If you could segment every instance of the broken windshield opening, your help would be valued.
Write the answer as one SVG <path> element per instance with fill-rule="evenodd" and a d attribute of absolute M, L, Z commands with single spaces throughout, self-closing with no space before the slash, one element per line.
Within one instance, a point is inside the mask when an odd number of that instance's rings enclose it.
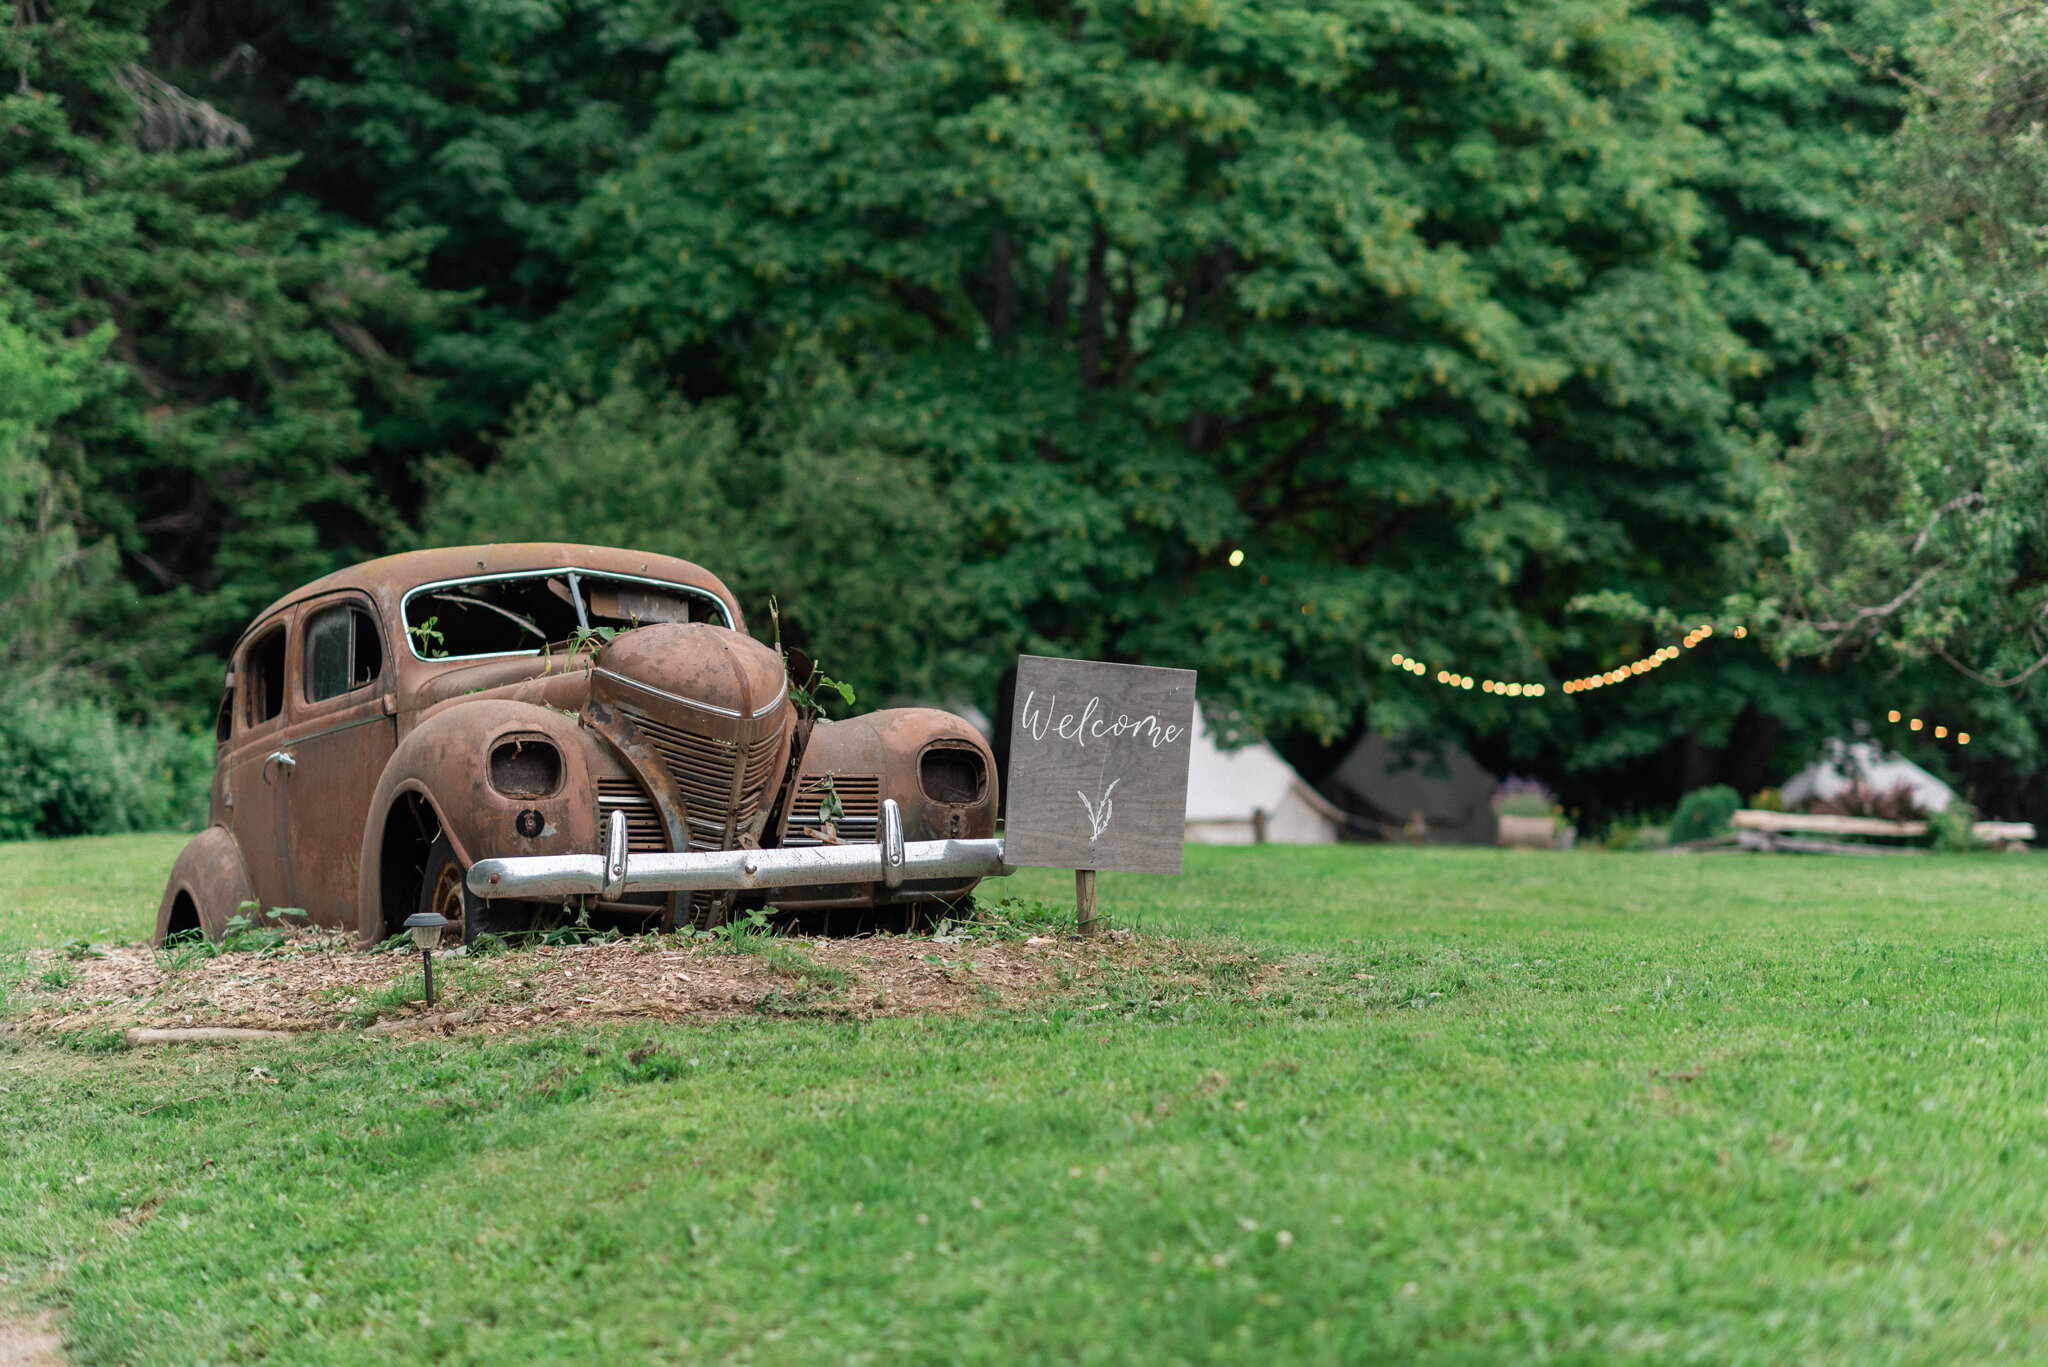
<path fill-rule="evenodd" d="M 407 635 L 415 656 L 426 660 L 538 652 L 573 642 L 580 630 L 623 629 L 663 622 L 705 622 L 730 627 L 723 605 L 715 596 L 700 590 L 575 571 L 559 571 L 422 586 L 407 595 L 404 606 Z"/>

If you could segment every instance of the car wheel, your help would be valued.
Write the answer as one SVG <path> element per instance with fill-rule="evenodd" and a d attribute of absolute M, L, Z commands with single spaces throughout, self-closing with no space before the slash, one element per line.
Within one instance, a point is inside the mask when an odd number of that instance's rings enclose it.
<path fill-rule="evenodd" d="M 467 872 L 443 832 L 435 837 L 424 872 L 418 911 L 438 913 L 451 924 L 442 933 L 444 944 L 470 945 L 482 927 L 483 902 L 468 891 L 465 881 Z"/>

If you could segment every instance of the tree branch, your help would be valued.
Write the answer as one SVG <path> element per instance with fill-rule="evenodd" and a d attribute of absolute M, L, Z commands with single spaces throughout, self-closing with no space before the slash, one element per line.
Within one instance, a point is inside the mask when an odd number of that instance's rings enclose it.
<path fill-rule="evenodd" d="M 1936 647 L 1934 652 L 1959 672 L 1973 680 L 1991 687 L 2008 688 L 2018 685 L 2048 664 L 2048 654 L 2044 654 L 2025 669 L 2010 678 L 2001 680 L 1974 670 L 1953 658 L 1944 648 Z"/>
<path fill-rule="evenodd" d="M 1974 490 L 1961 495 L 1938 508 L 1912 544 L 1908 554 L 1916 556 L 1925 546 L 1935 528 L 1944 516 L 1959 509 L 1984 503 L 1982 493 Z"/>

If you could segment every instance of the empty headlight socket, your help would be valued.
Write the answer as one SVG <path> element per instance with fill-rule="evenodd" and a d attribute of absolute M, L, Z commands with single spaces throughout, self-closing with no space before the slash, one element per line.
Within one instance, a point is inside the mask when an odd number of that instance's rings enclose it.
<path fill-rule="evenodd" d="M 488 771 L 491 787 L 502 796 L 516 800 L 530 800 L 551 796 L 561 790 L 565 765 L 561 752 L 551 740 L 539 735 L 514 735 L 501 738 L 493 746 L 489 756 Z M 524 816 L 522 812 L 521 825 L 523 834 Z"/>

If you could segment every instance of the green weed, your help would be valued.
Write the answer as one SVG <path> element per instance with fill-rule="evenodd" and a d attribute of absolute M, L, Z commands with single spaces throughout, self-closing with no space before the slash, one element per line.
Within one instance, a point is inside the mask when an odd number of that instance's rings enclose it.
<path fill-rule="evenodd" d="M 356 1028 L 364 1028 L 385 1016 L 397 1013 L 414 1003 L 423 1003 L 425 996 L 425 980 L 423 972 L 400 975 L 387 984 L 360 996 L 349 1016 L 349 1023 Z M 449 976 L 445 971 L 437 974 L 437 998 L 446 992 Z"/>

